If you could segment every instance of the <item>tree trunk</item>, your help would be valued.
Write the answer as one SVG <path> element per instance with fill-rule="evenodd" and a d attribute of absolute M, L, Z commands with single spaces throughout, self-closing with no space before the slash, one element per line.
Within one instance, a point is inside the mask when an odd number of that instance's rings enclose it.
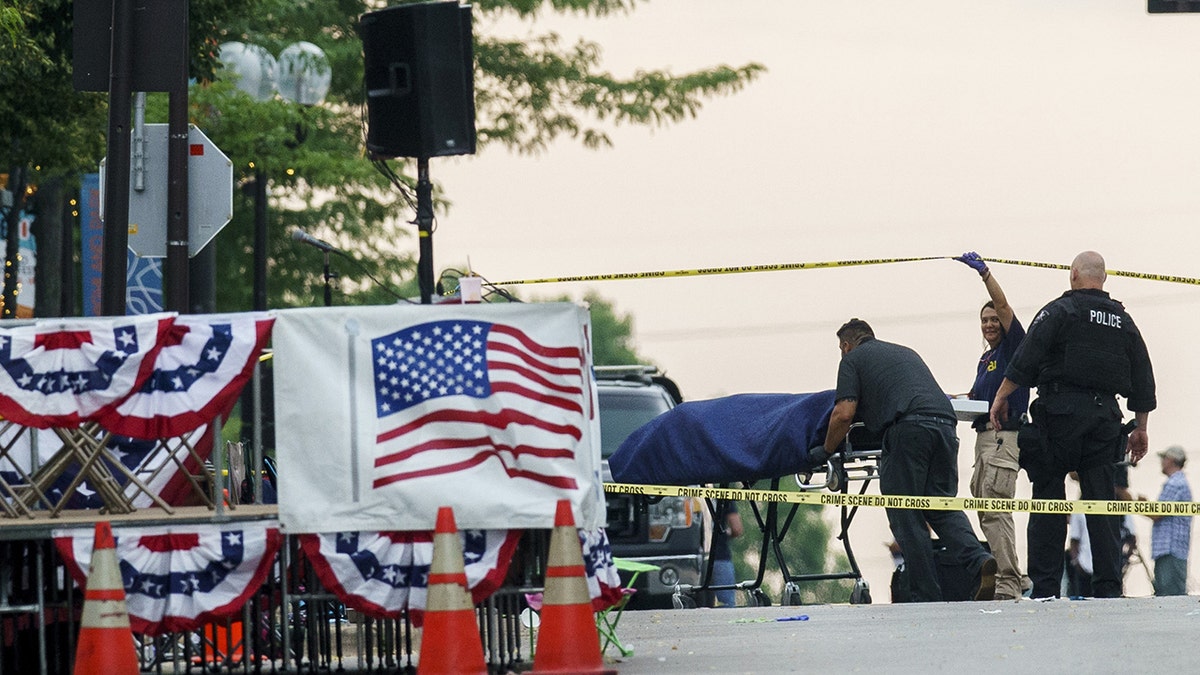
<path fill-rule="evenodd" d="M 36 287 L 34 302 L 35 317 L 60 317 L 69 314 L 62 305 L 65 274 L 61 268 L 63 247 L 65 192 L 63 179 L 54 177 L 39 186 L 35 201 L 37 208 L 31 232 L 35 238 L 37 267 L 35 271 Z"/>
<path fill-rule="evenodd" d="M 2 299 L 3 305 L 2 318 L 16 318 L 17 303 L 16 299 L 18 275 L 19 232 L 18 228 L 21 213 L 24 207 L 26 186 L 25 167 L 15 166 L 10 170 L 7 190 L 11 191 L 13 204 L 6 215 L 5 224 L 6 242 L 3 293 Z"/>

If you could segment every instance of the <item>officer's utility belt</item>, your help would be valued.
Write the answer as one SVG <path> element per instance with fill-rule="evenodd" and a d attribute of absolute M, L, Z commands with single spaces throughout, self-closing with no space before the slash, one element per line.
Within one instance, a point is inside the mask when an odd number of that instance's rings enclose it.
<path fill-rule="evenodd" d="M 1111 397 L 1116 395 L 1112 393 L 1103 392 L 1091 387 L 1084 387 L 1068 383 L 1058 382 L 1051 382 L 1037 385 L 1039 395 L 1043 395 L 1049 393 L 1078 393 L 1094 395 L 1104 397 Z"/>

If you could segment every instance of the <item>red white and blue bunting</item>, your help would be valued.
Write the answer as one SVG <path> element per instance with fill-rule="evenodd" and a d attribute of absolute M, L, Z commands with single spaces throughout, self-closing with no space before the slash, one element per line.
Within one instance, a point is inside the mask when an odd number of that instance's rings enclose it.
<path fill-rule="evenodd" d="M 282 539 L 277 526 L 264 522 L 246 522 L 234 524 L 113 528 L 132 631 L 149 635 L 196 630 L 204 623 L 236 613 L 267 578 Z M 94 540 L 94 530 L 89 528 L 54 531 L 55 543 L 75 582 L 83 588 L 86 584 Z"/>
<path fill-rule="evenodd" d="M 375 618 L 396 618 L 406 610 L 416 625 L 420 625 L 426 602 L 428 576 L 433 554 L 433 532 L 352 532 L 299 535 L 302 547 L 323 585 L 348 606 Z M 477 603 L 485 599 L 502 584 L 521 532 L 501 530 L 461 530 L 459 535 L 463 542 L 464 566 L 473 601 Z"/>
<path fill-rule="evenodd" d="M 274 320 L 262 312 L 224 315 L 186 315 L 176 317 L 155 360 L 153 372 L 141 387 L 118 404 L 97 416 L 101 426 L 115 434 L 144 439 L 173 437 L 182 435 L 212 421 L 218 415 L 226 416 L 251 375 L 258 356 L 268 341 Z"/>
<path fill-rule="evenodd" d="M 0 329 L 0 417 L 21 425 L 43 429 L 52 427 L 73 428 L 86 421 L 96 421 L 114 434 L 142 439 L 168 438 L 186 434 L 210 422 L 217 414 L 226 414 L 252 373 L 254 363 L 268 339 L 274 320 L 265 313 L 178 316 L 167 314 L 116 318 L 39 320 L 29 325 Z"/>
<path fill-rule="evenodd" d="M 42 320 L 33 324 L 0 330 L 0 417 L 23 425 L 37 428 L 74 427 L 114 406 L 139 388 L 151 374 L 155 358 L 162 347 L 162 339 L 174 320 L 173 315 L 156 315 L 100 319 Z"/>
<path fill-rule="evenodd" d="M 601 611 L 617 603 L 622 597 L 622 583 L 613 559 L 612 549 L 605 530 L 602 528 L 593 530 L 579 530 L 582 552 L 588 587 L 594 611 Z"/>
<path fill-rule="evenodd" d="M 341 533 L 300 535 L 301 545 L 323 585 L 349 607 L 378 618 L 396 618 L 406 611 L 416 625 L 420 625 L 425 607 L 428 575 L 433 555 L 433 532 L 345 532 Z M 473 602 L 480 603 L 502 584 L 520 535 L 520 531 L 498 530 L 462 530 L 459 534 L 463 541 L 464 567 Z M 593 608 L 598 611 L 615 604 L 621 597 L 621 583 L 604 530 L 579 530 L 579 534 L 588 586 Z"/>

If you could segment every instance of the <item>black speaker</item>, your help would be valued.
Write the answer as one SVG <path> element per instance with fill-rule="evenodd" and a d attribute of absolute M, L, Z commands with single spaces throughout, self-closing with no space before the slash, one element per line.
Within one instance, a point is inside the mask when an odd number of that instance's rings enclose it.
<path fill-rule="evenodd" d="M 374 156 L 423 158 L 474 153 L 476 147 L 471 6 L 452 1 L 400 5 L 363 14 L 359 26 L 364 52 L 364 80 L 367 96 L 368 118 L 367 150 Z"/>

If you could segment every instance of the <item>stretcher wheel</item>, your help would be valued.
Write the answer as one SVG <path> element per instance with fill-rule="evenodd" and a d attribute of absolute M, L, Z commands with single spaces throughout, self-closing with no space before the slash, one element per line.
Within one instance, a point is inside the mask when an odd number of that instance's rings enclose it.
<path fill-rule="evenodd" d="M 769 597 L 760 589 L 755 589 L 750 592 L 750 598 L 753 606 L 760 607 L 770 607 L 772 603 Z"/>
<path fill-rule="evenodd" d="M 788 582 L 785 586 L 783 594 L 781 598 L 780 604 L 785 605 L 798 606 L 803 605 L 798 585 L 794 582 Z"/>
<path fill-rule="evenodd" d="M 860 579 L 855 582 L 850 598 L 850 604 L 871 604 L 872 601 L 870 593 L 869 584 L 865 579 Z"/>
<path fill-rule="evenodd" d="M 672 604 L 674 609 L 695 609 L 697 605 L 694 598 L 687 594 L 678 591 L 672 594 Z"/>

